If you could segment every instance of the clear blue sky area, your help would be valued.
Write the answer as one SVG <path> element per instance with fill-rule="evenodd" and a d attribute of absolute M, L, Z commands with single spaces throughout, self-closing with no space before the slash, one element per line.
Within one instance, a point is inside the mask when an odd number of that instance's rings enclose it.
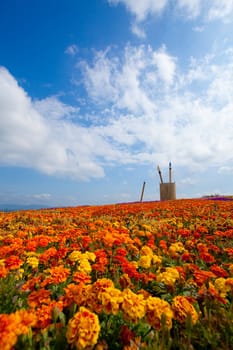
<path fill-rule="evenodd" d="M 0 2 L 0 204 L 59 206 L 139 201 L 143 182 L 146 182 L 144 200 L 159 200 L 159 180 L 157 169 L 159 164 L 165 181 L 168 181 L 168 163 L 172 162 L 173 180 L 176 184 L 178 198 L 200 197 L 209 194 L 233 194 L 232 176 L 233 172 L 233 35 L 233 0 L 142 0 L 40 0 L 28 1 L 9 0 Z"/>

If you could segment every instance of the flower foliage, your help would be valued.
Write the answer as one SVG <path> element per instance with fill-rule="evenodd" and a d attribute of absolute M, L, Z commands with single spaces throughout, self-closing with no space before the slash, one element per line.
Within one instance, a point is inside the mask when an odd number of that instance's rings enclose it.
<path fill-rule="evenodd" d="M 161 202 L 130 203 L 113 205 L 48 209 L 34 211 L 0 212 L 0 350 L 30 350 L 41 349 L 50 350 L 129 349 L 185 350 L 196 349 L 201 350 L 208 349 L 231 350 L 233 342 L 233 201 L 201 199 L 202 200 L 181 200 Z"/>

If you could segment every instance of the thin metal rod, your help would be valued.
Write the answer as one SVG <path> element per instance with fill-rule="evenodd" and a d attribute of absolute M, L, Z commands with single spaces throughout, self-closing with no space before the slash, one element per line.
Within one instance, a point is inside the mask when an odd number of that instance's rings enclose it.
<path fill-rule="evenodd" d="M 171 184 L 172 180 L 172 169 L 171 162 L 169 162 L 169 181 Z"/>
<path fill-rule="evenodd" d="M 157 168 L 160 178 L 161 183 L 163 183 L 163 180 L 161 171 L 159 166 L 157 166 Z"/>
<path fill-rule="evenodd" d="M 146 182 L 144 180 L 141 193 L 140 202 L 142 202 L 144 193 L 145 187 Z"/>

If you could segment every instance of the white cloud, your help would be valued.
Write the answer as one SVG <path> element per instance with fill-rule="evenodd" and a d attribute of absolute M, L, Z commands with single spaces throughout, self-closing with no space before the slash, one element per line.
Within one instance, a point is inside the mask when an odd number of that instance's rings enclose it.
<path fill-rule="evenodd" d="M 154 57 L 155 63 L 158 69 L 158 74 L 159 76 L 164 82 L 167 86 L 170 86 L 173 82 L 175 74 L 176 67 L 175 58 L 167 54 L 166 50 L 163 46 L 159 51 L 154 53 Z"/>
<path fill-rule="evenodd" d="M 39 199 L 46 199 L 47 200 L 51 198 L 51 194 L 47 193 L 41 193 L 37 194 L 31 195 L 32 198 Z"/>
<path fill-rule="evenodd" d="M 137 114 L 143 113 L 150 114 L 154 114 L 155 110 L 155 105 L 148 93 L 149 89 L 146 91 L 143 87 L 144 84 L 148 89 L 151 84 L 155 88 L 155 82 L 160 83 L 159 88 L 161 91 L 171 85 L 173 82 L 176 67 L 175 58 L 168 54 L 163 46 L 159 51 L 153 51 L 150 46 L 146 47 L 142 45 L 137 48 L 127 45 L 124 51 L 124 55 L 121 59 L 112 56 L 111 52 L 108 50 L 96 54 L 93 65 L 82 62 L 81 68 L 84 76 L 84 83 L 89 94 L 92 99 L 101 103 L 111 102 L 118 108 L 125 108 L 130 112 Z"/>
<path fill-rule="evenodd" d="M 76 126 L 68 121 L 54 119 L 54 110 L 49 99 L 39 102 L 37 101 L 35 106 L 29 97 L 12 76 L 6 69 L 0 67 L 0 103 L 1 107 L 0 120 L 0 141 L 1 151 L 0 160 L 1 164 L 24 166 L 34 168 L 49 174 L 59 174 L 84 179 L 91 177 L 99 177 L 104 175 L 104 171 L 102 167 L 95 162 L 95 154 L 100 148 L 105 146 L 104 142 L 97 136 L 93 139 L 94 134 L 89 136 L 89 130 Z M 66 106 L 53 98 L 52 103 L 59 107 L 56 117 L 60 115 L 63 110 L 63 117 L 73 111 L 72 107 Z M 41 112 L 38 111 L 38 105 L 41 108 Z M 50 111 L 53 117 L 50 119 Z"/>
<path fill-rule="evenodd" d="M 176 0 L 172 1 L 164 0 L 145 0 L 141 1 L 131 0 L 108 0 L 109 4 L 118 5 L 123 4 L 133 17 L 134 21 L 131 27 L 131 31 L 137 36 L 144 39 L 146 35 L 145 30 L 142 30 L 140 24 L 148 19 L 149 16 L 157 17 L 162 15 L 165 10 L 173 11 L 176 15 L 187 20 L 191 20 L 191 21 L 199 19 L 202 22 L 194 27 L 194 31 L 203 31 L 203 24 L 211 21 L 218 20 L 225 22 L 232 21 L 233 7 L 233 0 L 207 0 L 203 1 L 199 0 Z"/>
<path fill-rule="evenodd" d="M 122 165 L 126 167 L 143 164 L 159 164 L 164 167 L 171 160 L 178 166 L 186 166 L 192 169 L 205 170 L 209 165 L 224 168 L 233 166 L 233 124 L 232 120 L 233 110 L 233 69 L 232 65 L 233 51 L 227 50 L 197 59 L 193 58 L 188 69 L 182 70 L 177 59 L 171 55 L 164 47 L 154 50 L 148 46 L 133 47 L 129 45 L 121 53 L 109 48 L 103 52 L 96 52 L 92 63 L 84 61 L 77 68 L 82 70 L 84 86 L 87 92 L 87 101 L 96 121 L 89 120 L 89 125 L 85 127 L 79 124 L 79 120 L 85 117 L 82 110 L 62 103 L 56 96 L 39 101 L 33 101 L 5 68 L 0 68 L 0 103 L 1 107 L 0 120 L 0 143 L 1 149 L 0 160 L 1 164 L 16 165 L 35 168 L 48 174 L 55 174 L 84 180 L 94 177 L 104 176 L 106 166 Z"/>
<path fill-rule="evenodd" d="M 107 1 L 111 4 L 115 4 L 116 5 L 121 3 L 125 5 L 128 10 L 135 16 L 137 21 L 140 22 L 144 20 L 145 20 L 148 15 L 152 15 L 160 13 L 165 7 L 167 3 L 167 0 L 145 0 L 141 1 L 129 0 L 109 0 Z"/>
<path fill-rule="evenodd" d="M 201 0 L 177 0 L 177 4 L 178 10 L 184 10 L 189 19 L 195 18 L 200 14 L 201 8 Z"/>
<path fill-rule="evenodd" d="M 193 27 L 193 29 L 194 32 L 199 32 L 200 33 L 204 31 L 205 29 L 205 27 L 203 26 L 197 26 Z"/>
<path fill-rule="evenodd" d="M 78 113 L 79 109 L 80 108 L 75 108 L 71 106 L 69 106 L 61 102 L 57 97 L 53 96 L 46 98 L 42 100 L 37 100 L 33 102 L 33 107 L 42 115 L 48 119 L 60 119 L 65 117 L 69 118 Z"/>
<path fill-rule="evenodd" d="M 208 13 L 207 19 L 212 20 L 221 19 L 226 20 L 230 20 L 230 15 L 232 21 L 233 7 L 233 0 L 220 0 L 222 1 L 216 0 L 212 0 L 211 3 Z"/>
<path fill-rule="evenodd" d="M 75 56 L 78 52 L 79 50 L 77 45 L 73 44 L 69 46 L 65 49 L 65 53 L 71 56 Z"/>
<path fill-rule="evenodd" d="M 84 73 L 84 83 L 87 90 L 89 94 L 93 99 L 97 101 L 100 99 L 116 100 L 118 97 L 118 92 L 114 86 L 114 80 L 115 76 L 116 68 L 118 64 L 118 60 L 107 56 L 107 55 L 110 50 L 110 47 L 106 50 L 97 52 L 92 66 L 88 64 L 88 63 L 84 61 L 80 62 L 78 66 Z"/>
<path fill-rule="evenodd" d="M 164 48 L 154 51 L 149 47 L 142 46 L 135 48 L 128 46 L 124 53 L 123 60 L 118 57 L 113 57 L 114 62 L 121 62 L 121 65 L 116 64 L 108 79 L 111 85 L 107 87 L 107 92 L 110 88 L 116 92 L 117 99 L 111 98 L 104 99 L 104 103 L 111 105 L 115 112 L 113 115 L 115 119 L 109 121 L 102 129 L 103 134 L 110 138 L 122 151 L 125 163 L 136 162 L 152 162 L 156 161 L 164 163 L 174 158 L 177 164 L 198 168 L 205 167 L 210 163 L 219 164 L 233 160 L 231 154 L 233 125 L 231 117 L 233 106 L 230 98 L 233 94 L 231 87 L 233 83 L 233 76 L 229 73 L 227 78 L 225 72 L 232 71 L 231 64 L 231 51 L 222 52 L 219 63 L 218 58 L 213 55 L 206 55 L 202 60 L 192 59 L 188 71 L 181 73 L 181 68 L 174 83 L 174 79 L 179 62 L 167 52 Z M 88 91 L 92 97 L 92 89 L 102 102 L 102 95 L 104 90 L 98 90 L 92 78 L 93 85 L 88 85 Z M 91 67 L 93 76 L 98 70 L 98 64 Z M 85 74 L 90 81 L 90 70 L 86 70 Z M 126 145 L 128 153 L 124 150 Z M 229 87 L 224 89 L 224 84 Z M 222 93 L 218 93 L 220 88 Z"/>
<path fill-rule="evenodd" d="M 146 35 L 140 24 L 147 19 L 148 16 L 156 16 L 162 13 L 166 6 L 168 2 L 168 0 L 145 0 L 141 1 L 129 0 L 108 0 L 109 3 L 114 5 L 123 4 L 127 9 L 133 16 L 134 17 L 134 21 L 131 27 L 131 31 L 137 36 L 140 38 L 145 38 Z"/>
<path fill-rule="evenodd" d="M 131 27 L 131 29 L 132 33 L 136 35 L 138 37 L 142 39 L 144 39 L 146 36 L 145 32 L 139 24 L 134 22 Z"/>
<path fill-rule="evenodd" d="M 223 166 L 219 168 L 218 171 L 219 174 L 233 174 L 233 166 Z"/>
<path fill-rule="evenodd" d="M 187 177 L 180 180 L 180 182 L 181 185 L 188 185 L 186 186 L 195 185 L 197 181 L 197 180 L 192 177 Z"/>

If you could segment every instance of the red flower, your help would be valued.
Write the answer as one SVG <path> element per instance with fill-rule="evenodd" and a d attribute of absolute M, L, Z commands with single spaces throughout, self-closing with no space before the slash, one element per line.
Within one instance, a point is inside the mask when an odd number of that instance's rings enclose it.
<path fill-rule="evenodd" d="M 127 325 L 122 325 L 120 333 L 120 338 L 121 342 L 124 346 L 129 345 L 131 340 L 135 337 L 135 333 L 131 330 L 129 328 Z"/>
<path fill-rule="evenodd" d="M 228 272 L 224 270 L 224 269 L 217 265 L 212 265 L 210 268 L 210 269 L 216 276 L 221 277 L 227 277 L 229 276 Z"/>

